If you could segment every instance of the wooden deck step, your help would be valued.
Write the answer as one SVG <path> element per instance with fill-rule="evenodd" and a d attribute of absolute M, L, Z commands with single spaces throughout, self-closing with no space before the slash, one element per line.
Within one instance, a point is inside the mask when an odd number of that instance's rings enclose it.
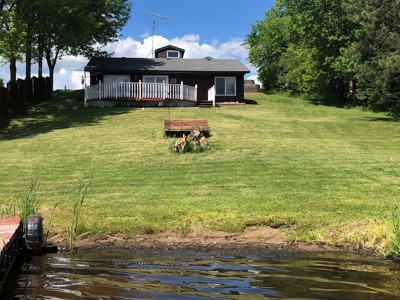
<path fill-rule="evenodd" d="M 213 107 L 213 101 L 205 100 L 198 100 L 197 102 L 197 106 L 202 107 Z"/>

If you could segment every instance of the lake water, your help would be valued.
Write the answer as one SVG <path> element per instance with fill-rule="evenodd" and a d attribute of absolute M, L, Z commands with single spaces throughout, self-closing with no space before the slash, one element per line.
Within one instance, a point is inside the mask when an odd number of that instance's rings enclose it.
<path fill-rule="evenodd" d="M 400 268 L 399 264 L 379 258 L 367 257 L 345 253 L 299 253 L 225 250 L 210 252 L 177 251 L 167 252 L 152 250 L 110 250 L 99 250 L 83 251 L 74 256 L 64 253 L 49 254 L 43 257 L 33 257 L 30 263 L 25 265 L 22 272 L 11 283 L 1 299 L 161 299 L 307 299 L 400 299 Z"/>

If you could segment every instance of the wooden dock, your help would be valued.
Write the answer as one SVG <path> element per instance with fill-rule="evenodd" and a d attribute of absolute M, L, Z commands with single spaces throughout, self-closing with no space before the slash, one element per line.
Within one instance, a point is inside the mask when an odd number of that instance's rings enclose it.
<path fill-rule="evenodd" d="M 18 217 L 4 217 L 0 219 L 0 290 L 2 289 L 5 282 L 14 264 L 22 250 L 23 246 L 23 230 L 20 218 Z"/>

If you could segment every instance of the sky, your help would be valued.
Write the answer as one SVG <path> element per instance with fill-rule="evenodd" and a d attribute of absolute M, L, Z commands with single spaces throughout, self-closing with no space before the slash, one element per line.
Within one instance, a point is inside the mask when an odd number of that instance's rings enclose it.
<path fill-rule="evenodd" d="M 236 58 L 243 62 L 250 70 L 251 74 L 246 74 L 245 79 L 257 79 L 257 69 L 248 63 L 248 51 L 242 44 L 247 36 L 251 31 L 251 25 L 265 18 L 265 13 L 274 4 L 275 0 L 131 0 L 131 18 L 123 29 L 117 42 L 106 45 L 104 49 L 113 54 L 114 57 L 152 57 L 152 50 L 169 45 L 173 45 L 185 49 L 185 58 L 202 58 L 208 56 L 215 58 Z M 82 88 L 81 80 L 84 75 L 89 76 L 82 71 L 89 59 L 81 56 L 69 56 L 57 61 L 54 74 L 54 89 L 78 89 Z M 9 65 L 2 65 L 0 69 L 0 76 L 5 82 L 9 82 Z M 25 68 L 24 64 L 17 64 L 17 78 L 25 78 Z M 37 65 L 32 65 L 32 76 L 37 75 Z M 44 60 L 44 76 L 48 75 L 47 65 Z M 155 27 L 153 36 L 153 23 Z"/>

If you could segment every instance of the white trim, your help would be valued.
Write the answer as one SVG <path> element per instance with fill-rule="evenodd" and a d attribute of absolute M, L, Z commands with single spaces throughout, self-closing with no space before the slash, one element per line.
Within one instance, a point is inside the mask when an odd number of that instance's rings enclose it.
<path fill-rule="evenodd" d="M 180 52 L 177 50 L 167 50 L 167 58 L 180 58 Z M 171 53 L 178 53 L 178 55 L 176 56 L 172 56 L 168 55 Z"/>
<path fill-rule="evenodd" d="M 214 85 L 209 89 L 208 90 L 208 101 L 212 101 L 213 103 L 213 107 L 215 107 L 215 89 Z"/>
<path fill-rule="evenodd" d="M 182 100 L 197 101 L 197 86 L 190 86 L 184 85 L 182 81 L 181 84 L 169 84 L 165 82 L 161 83 L 144 83 L 140 80 L 139 82 L 120 82 L 102 83 L 100 80 L 98 84 L 85 87 L 85 98 L 86 102 L 89 100 L 99 100 L 103 99 L 112 100 L 119 100 L 119 98 L 127 98 L 130 100 L 161 100 L 166 99 L 175 101 L 179 99 Z"/>
<path fill-rule="evenodd" d="M 143 81 L 145 84 L 145 78 L 153 77 L 156 78 L 163 77 L 161 78 L 166 78 L 165 82 L 168 83 L 169 77 L 168 75 L 143 75 Z"/>

